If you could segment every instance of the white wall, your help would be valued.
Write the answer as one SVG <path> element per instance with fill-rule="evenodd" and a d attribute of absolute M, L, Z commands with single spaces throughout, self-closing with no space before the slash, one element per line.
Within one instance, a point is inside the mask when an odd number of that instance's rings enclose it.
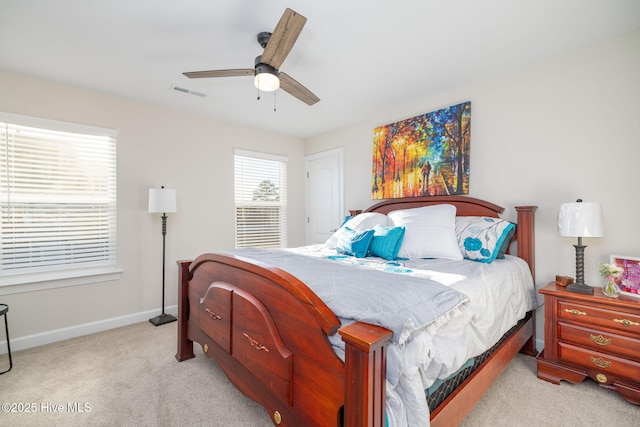
<path fill-rule="evenodd" d="M 289 156 L 289 243 L 296 246 L 304 244 L 304 180 L 303 141 L 298 138 L 261 132 L 228 124 L 205 117 L 170 110 L 115 97 L 7 73 L 0 73 L 0 111 L 119 130 L 117 146 L 118 196 L 118 262 L 124 271 L 120 280 L 86 285 L 0 296 L 0 300 L 10 306 L 9 319 L 12 348 L 17 349 L 46 341 L 156 316 L 161 305 L 162 240 L 160 215 L 152 215 L 146 212 L 148 188 L 163 185 L 177 190 L 178 213 L 169 215 L 168 221 L 166 267 L 166 306 L 177 304 L 177 271 L 176 260 L 193 258 L 203 252 L 234 248 L 233 169 L 233 147 Z"/>
<path fill-rule="evenodd" d="M 488 200 L 505 207 L 508 219 L 515 219 L 514 205 L 537 205 L 536 222 L 536 283 L 540 288 L 560 274 L 575 277 L 575 239 L 559 238 L 556 231 L 556 217 L 560 204 L 578 199 L 601 202 L 605 223 L 605 238 L 585 240 L 585 281 L 590 284 L 602 283 L 597 271 L 600 261 L 608 261 L 611 254 L 640 256 L 640 229 L 635 223 L 640 203 L 640 31 L 487 81 L 476 82 L 426 98 L 418 103 L 382 112 L 379 117 L 308 139 L 305 152 L 309 154 L 344 146 L 345 180 L 345 209 L 363 209 L 371 204 L 371 166 L 373 131 L 375 127 L 466 101 L 472 101 L 470 196 Z M 542 315 L 538 319 L 538 337 L 542 337 Z"/>

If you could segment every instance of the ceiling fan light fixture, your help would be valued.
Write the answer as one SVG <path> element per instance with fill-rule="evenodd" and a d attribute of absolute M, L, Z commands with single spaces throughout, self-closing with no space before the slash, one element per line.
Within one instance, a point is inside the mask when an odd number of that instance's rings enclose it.
<path fill-rule="evenodd" d="M 254 77 L 254 83 L 255 87 L 261 91 L 270 92 L 279 89 L 280 85 L 280 81 L 278 77 L 274 74 L 267 72 L 263 72 L 258 74 Z"/>
<path fill-rule="evenodd" d="M 261 91 L 270 92 L 277 90 L 280 86 L 280 82 L 278 70 L 267 64 L 261 63 L 261 56 L 256 58 L 254 83 L 255 87 Z"/>

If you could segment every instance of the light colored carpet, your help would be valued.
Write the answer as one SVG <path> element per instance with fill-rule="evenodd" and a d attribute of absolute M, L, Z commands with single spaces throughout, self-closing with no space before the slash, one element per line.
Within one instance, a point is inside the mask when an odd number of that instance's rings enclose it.
<path fill-rule="evenodd" d="M 13 371 L 0 376 L 0 404 L 4 405 L 0 418 L 0 426 L 221 426 L 265 427 L 272 425 L 266 412 L 257 404 L 236 390 L 213 361 L 204 357 L 199 345 L 195 345 L 196 358 L 180 363 L 175 360 L 177 323 L 155 327 L 147 322 L 14 353 Z M 616 393 L 602 389 L 590 380 L 574 386 L 567 383 L 557 386 L 537 379 L 535 359 L 519 355 L 515 359 L 462 423 L 463 427 L 490 426 L 631 426 L 640 424 L 640 407 L 628 403 Z M 23 412 L 4 412 L 7 403 L 16 403 L 13 408 Z M 4 354 L 0 359 L 0 366 L 5 367 L 7 360 Z"/>

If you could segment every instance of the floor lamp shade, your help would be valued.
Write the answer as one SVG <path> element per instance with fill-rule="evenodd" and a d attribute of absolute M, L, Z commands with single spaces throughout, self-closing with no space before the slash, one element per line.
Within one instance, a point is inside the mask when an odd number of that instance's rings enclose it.
<path fill-rule="evenodd" d="M 166 189 L 162 187 L 160 188 L 153 188 L 149 189 L 148 208 L 148 213 L 174 213 L 177 211 L 176 198 L 176 191 L 173 189 Z"/>
<path fill-rule="evenodd" d="M 568 203 L 561 205 L 558 216 L 558 221 L 557 223 L 559 236 L 564 237 L 578 237 L 578 244 L 574 246 L 576 250 L 576 282 L 567 287 L 568 291 L 586 294 L 593 294 L 593 288 L 584 283 L 584 249 L 587 247 L 582 244 L 582 237 L 603 237 L 603 224 L 600 206 L 598 203 L 590 202 L 583 202 L 580 198 L 574 203 Z"/>
<path fill-rule="evenodd" d="M 172 189 L 165 189 L 163 185 L 160 189 L 155 188 L 149 189 L 148 208 L 148 213 L 162 213 L 162 301 L 162 310 L 161 314 L 149 320 L 154 326 L 157 326 L 178 320 L 174 316 L 165 313 L 165 260 L 166 246 L 165 239 L 167 228 L 167 217 L 166 213 L 173 213 L 177 211 L 176 200 L 176 192 Z"/>

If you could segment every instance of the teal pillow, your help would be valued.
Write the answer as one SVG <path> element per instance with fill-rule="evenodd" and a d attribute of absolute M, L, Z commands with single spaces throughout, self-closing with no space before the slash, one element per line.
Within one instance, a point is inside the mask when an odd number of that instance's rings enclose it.
<path fill-rule="evenodd" d="M 516 228 L 515 224 L 511 224 L 514 226 L 508 228 L 508 231 L 507 231 L 502 244 L 496 257 L 498 259 L 502 259 L 506 256 L 504 256 L 507 251 L 512 238 L 515 233 L 516 229 Z"/>
<path fill-rule="evenodd" d="M 515 229 L 515 224 L 499 218 L 472 216 L 462 216 L 456 218 L 456 234 L 460 250 L 464 258 L 481 262 L 489 263 L 497 258 L 502 249 L 502 258 L 508 245 L 505 241 L 509 241 Z"/>
<path fill-rule="evenodd" d="M 339 229 L 336 250 L 340 253 L 361 258 L 366 257 L 369 251 L 374 234 L 374 230 L 367 230 L 359 233 L 347 227 L 342 227 Z"/>
<path fill-rule="evenodd" d="M 370 249 L 370 255 L 375 256 L 389 260 L 395 260 L 400 249 L 405 233 L 405 227 L 401 226 L 397 227 L 391 227 L 380 225 L 376 225 L 374 228 L 374 234 Z"/>

